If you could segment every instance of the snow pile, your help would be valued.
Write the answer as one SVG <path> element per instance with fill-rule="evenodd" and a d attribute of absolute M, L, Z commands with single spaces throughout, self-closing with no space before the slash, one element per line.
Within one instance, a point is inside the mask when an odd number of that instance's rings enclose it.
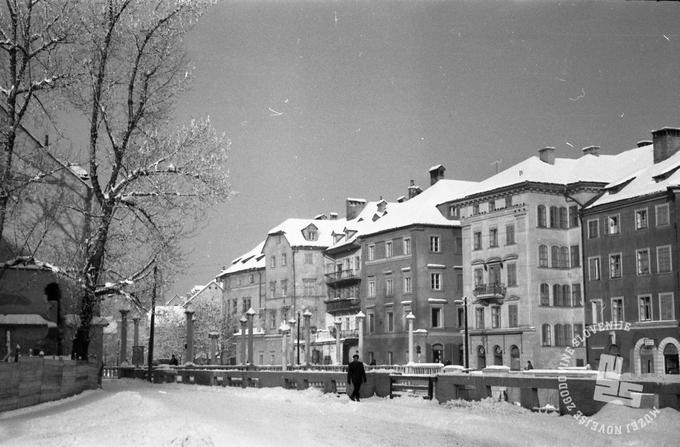
<path fill-rule="evenodd" d="M 479 401 L 468 401 L 461 399 L 457 399 L 448 401 L 443 404 L 444 407 L 450 409 L 460 408 L 469 410 L 476 413 L 491 414 L 500 414 L 504 415 L 509 414 L 524 414 L 531 413 L 531 411 L 520 406 L 504 401 L 500 401 L 490 397 L 488 397 Z"/>

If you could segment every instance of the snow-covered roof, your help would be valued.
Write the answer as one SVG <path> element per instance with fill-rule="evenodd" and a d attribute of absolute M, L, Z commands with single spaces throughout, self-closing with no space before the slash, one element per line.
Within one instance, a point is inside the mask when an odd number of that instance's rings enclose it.
<path fill-rule="evenodd" d="M 325 248 L 333 244 L 333 232 L 341 232 L 345 226 L 347 222 L 346 218 L 330 220 L 317 220 L 311 219 L 289 218 L 277 226 L 271 229 L 267 234 L 272 235 L 279 233 L 283 233 L 291 247 L 314 247 Z M 303 230 L 311 225 L 314 225 L 317 230 L 316 239 L 312 240 L 306 239 L 303 234 Z"/>
<path fill-rule="evenodd" d="M 36 314 L 0 314 L 0 326 L 9 326 L 7 325 L 16 326 L 40 326 L 57 327 L 56 322 L 49 321 L 40 315 Z"/>
<path fill-rule="evenodd" d="M 255 247 L 246 253 L 233 260 L 230 266 L 221 271 L 217 276 L 218 278 L 226 275 L 249 270 L 254 269 L 265 268 L 265 257 L 262 252 L 264 245 L 264 240 Z"/>
<path fill-rule="evenodd" d="M 555 158 L 554 164 L 544 162 L 537 156 L 533 156 L 481 182 L 467 193 L 467 197 L 492 191 L 502 188 L 527 182 L 531 182 L 564 185 L 581 182 L 590 182 L 609 183 L 633 172 L 652 161 L 652 152 L 651 145 L 628 150 L 615 155 L 600 155 L 586 154 L 577 159 L 563 158 Z"/>
<path fill-rule="evenodd" d="M 222 285 L 215 278 L 208 283 L 202 286 L 195 286 L 192 290 L 190 297 L 182 304 L 185 306 L 194 300 L 198 296 L 209 288 L 212 284 L 216 285 L 218 289 L 223 290 Z"/>
<path fill-rule="evenodd" d="M 654 164 L 653 159 L 653 145 L 643 147 L 648 153 L 648 158 L 643 162 L 638 165 L 638 169 L 611 182 L 605 188 L 606 192 L 589 206 L 589 208 L 626 199 L 654 194 L 667 190 L 667 188 L 680 185 L 680 152 L 676 153 L 667 159 Z"/>
<path fill-rule="evenodd" d="M 365 225 L 361 230 L 363 236 L 416 224 L 450 226 L 460 225 L 458 221 L 446 219 L 437 208 L 437 204 L 463 197 L 478 186 L 478 182 L 444 179 L 440 179 L 438 182 L 418 195 L 405 202 L 394 204 L 389 208 L 384 216 L 369 225 Z"/>

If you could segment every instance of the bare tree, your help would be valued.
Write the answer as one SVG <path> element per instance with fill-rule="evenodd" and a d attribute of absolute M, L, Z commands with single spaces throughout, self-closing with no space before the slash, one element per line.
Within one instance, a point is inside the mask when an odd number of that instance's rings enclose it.
<path fill-rule="evenodd" d="M 50 169 L 35 165 L 36 159 L 24 164 L 37 170 L 37 174 L 27 176 L 25 170 L 17 171 L 15 165 L 16 151 L 18 144 L 31 144 L 30 136 L 22 135 L 23 124 L 32 113 L 41 108 L 40 95 L 55 88 L 70 77 L 70 66 L 66 64 L 64 54 L 74 30 L 74 14 L 78 2 L 65 0 L 5 0 L 0 6 L 0 144 L 3 150 L 0 159 L 0 241 L 3 237 L 10 199 L 21 195 L 22 189 L 29 185 L 40 181 L 50 174 Z"/>
<path fill-rule="evenodd" d="M 158 262 L 170 263 L 177 254 L 175 250 L 179 239 L 201 222 L 202 211 L 211 204 L 229 198 L 230 186 L 227 165 L 228 140 L 216 134 L 208 120 L 198 120 L 182 127 L 172 128 L 169 123 L 177 94 L 183 91 L 190 76 L 182 38 L 206 9 L 208 3 L 180 0 L 102 0 L 86 4 L 81 13 L 86 36 L 77 54 L 86 74 L 70 96 L 73 104 L 89 117 L 88 170 L 93 193 L 91 207 L 85 210 L 89 226 L 82 264 L 76 273 L 84 291 L 80 308 L 81 325 L 74 342 L 74 353 L 86 359 L 89 343 L 90 321 L 97 308 L 98 297 L 112 292 L 126 294 L 142 308 L 141 296 L 134 292 L 135 284 L 147 280 L 151 267 Z"/>

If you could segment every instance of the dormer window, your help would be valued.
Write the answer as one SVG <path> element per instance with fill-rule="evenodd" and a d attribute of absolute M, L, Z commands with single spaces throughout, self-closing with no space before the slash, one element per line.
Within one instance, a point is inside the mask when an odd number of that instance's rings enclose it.
<path fill-rule="evenodd" d="M 306 240 L 311 241 L 316 241 L 318 238 L 318 229 L 315 225 L 311 224 L 304 229 L 303 230 L 303 236 Z"/>

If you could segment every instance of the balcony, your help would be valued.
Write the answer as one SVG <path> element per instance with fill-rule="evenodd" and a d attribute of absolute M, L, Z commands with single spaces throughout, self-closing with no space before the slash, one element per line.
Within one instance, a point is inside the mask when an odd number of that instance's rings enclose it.
<path fill-rule="evenodd" d="M 479 303 L 484 305 L 495 304 L 502 304 L 505 298 L 507 289 L 504 284 L 496 283 L 491 284 L 479 284 L 475 286 L 473 293 Z"/>
<path fill-rule="evenodd" d="M 350 313 L 358 313 L 360 309 L 360 299 L 353 297 L 348 298 L 331 298 L 325 301 L 327 308 L 327 312 L 333 315 L 337 314 Z"/>
<path fill-rule="evenodd" d="M 354 339 L 358 338 L 358 330 L 356 329 L 350 329 L 348 330 L 341 330 L 340 333 L 340 338 L 343 339 Z"/>
<path fill-rule="evenodd" d="M 360 282 L 360 271 L 357 269 L 350 269 L 348 270 L 343 270 L 330 273 L 325 275 L 326 283 L 328 286 L 335 287 L 348 285 Z"/>

